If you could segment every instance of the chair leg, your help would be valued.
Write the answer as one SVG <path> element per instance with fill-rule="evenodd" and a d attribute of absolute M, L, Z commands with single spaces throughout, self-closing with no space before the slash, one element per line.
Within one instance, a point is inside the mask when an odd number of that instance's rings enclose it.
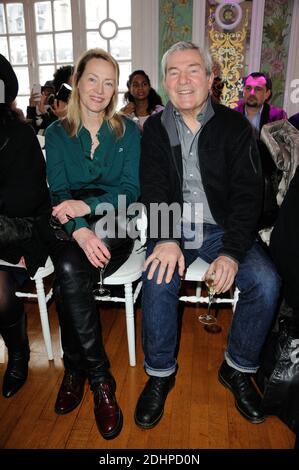
<path fill-rule="evenodd" d="M 50 329 L 49 324 L 47 305 L 46 300 L 43 279 L 37 279 L 35 280 L 39 309 L 43 336 L 48 357 L 49 361 L 54 359 L 52 346 Z"/>
<path fill-rule="evenodd" d="M 234 314 L 236 307 L 239 297 L 239 292 L 240 292 L 238 288 L 236 287 L 235 287 L 233 296 L 232 309 Z"/>
<path fill-rule="evenodd" d="M 196 290 L 196 297 L 200 297 L 201 296 L 202 288 L 202 281 L 198 281 L 197 283 Z"/>
<path fill-rule="evenodd" d="M 128 343 L 129 359 L 129 363 L 132 367 L 136 366 L 135 338 L 134 310 L 134 303 L 133 299 L 132 282 L 124 285 L 125 295 L 125 303 L 126 317 L 127 337 Z"/>
<path fill-rule="evenodd" d="M 59 325 L 59 342 L 60 356 L 62 360 L 63 358 L 63 354 L 64 356 L 62 345 L 61 333 L 61 329 Z"/>

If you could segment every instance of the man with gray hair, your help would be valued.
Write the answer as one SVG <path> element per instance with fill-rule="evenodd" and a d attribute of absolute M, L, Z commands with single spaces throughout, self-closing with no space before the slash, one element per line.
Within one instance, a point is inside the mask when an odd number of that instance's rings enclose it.
<path fill-rule="evenodd" d="M 259 156 L 251 127 L 246 118 L 234 111 L 213 101 L 210 94 L 213 78 L 210 56 L 190 42 L 179 42 L 171 47 L 165 54 L 162 60 L 165 88 L 170 99 L 164 111 L 149 118 L 145 124 L 142 140 L 141 179 L 141 196 L 147 210 L 149 224 L 148 231 L 147 257 L 143 279 L 142 316 L 142 336 L 145 359 L 145 369 L 149 377 L 138 401 L 135 413 L 135 423 L 143 428 L 150 428 L 156 425 L 162 416 L 167 395 L 174 384 L 177 365 L 175 352 L 177 344 L 177 310 L 180 282 L 186 268 L 199 256 L 210 264 L 204 278 L 208 279 L 213 276 L 215 289 L 218 294 L 228 291 L 234 282 L 241 292 L 234 316 L 224 360 L 219 370 L 219 381 L 234 394 L 238 411 L 252 423 L 259 423 L 265 420 L 261 407 L 260 398 L 250 378 L 258 369 L 260 352 L 274 315 L 280 287 L 280 280 L 272 264 L 255 240 L 257 223 L 262 203 L 262 182 Z M 151 234 L 150 207 L 152 203 L 161 204 L 165 202 L 169 205 L 174 203 L 195 209 L 183 214 L 177 231 L 173 230 L 170 220 L 167 237 L 162 225 L 166 218 L 162 219 L 156 234 Z M 188 243 L 202 230 L 202 243 L 191 249 Z M 198 217 L 196 208 L 201 203 L 203 208 L 202 219 Z"/>

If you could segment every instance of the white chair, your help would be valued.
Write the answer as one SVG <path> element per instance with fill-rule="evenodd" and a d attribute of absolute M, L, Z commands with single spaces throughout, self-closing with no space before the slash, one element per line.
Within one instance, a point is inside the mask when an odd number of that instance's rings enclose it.
<path fill-rule="evenodd" d="M 199 303 L 208 303 L 208 296 L 201 296 L 201 288 L 200 284 L 205 281 L 203 281 L 203 277 L 209 266 L 209 264 L 202 259 L 198 258 L 187 268 L 184 278 L 185 281 L 194 281 L 198 283 L 195 295 L 181 296 L 180 295 L 179 300 L 184 302 Z M 235 287 L 232 297 L 215 297 L 214 300 L 215 303 L 230 303 L 234 313 L 239 295 L 239 290 Z"/>
<path fill-rule="evenodd" d="M 16 296 L 22 298 L 32 298 L 37 299 L 38 303 L 41 323 L 43 336 L 48 357 L 49 361 L 54 359 L 53 353 L 50 329 L 49 325 L 47 305 L 52 296 L 52 288 L 49 289 L 48 293 L 45 292 L 44 284 L 43 279 L 53 273 L 54 269 L 51 259 L 48 257 L 45 267 L 40 267 L 37 271 L 34 277 L 29 278 L 34 281 L 35 281 L 36 293 L 16 292 Z M 19 264 L 14 265 L 3 260 L 0 260 L 0 266 L 9 266 L 23 268 L 23 266 Z"/>
<path fill-rule="evenodd" d="M 141 279 L 137 284 L 133 293 L 133 282 L 141 278 L 145 256 L 145 251 L 142 246 L 144 241 L 135 240 L 133 250 L 127 261 L 113 274 L 104 279 L 104 284 L 113 285 L 124 285 L 124 297 L 115 297 L 107 296 L 103 297 L 95 296 L 95 299 L 99 301 L 104 301 L 121 302 L 125 303 L 125 309 L 129 360 L 130 366 L 136 366 L 135 337 L 134 305 L 140 292 L 142 285 Z"/>

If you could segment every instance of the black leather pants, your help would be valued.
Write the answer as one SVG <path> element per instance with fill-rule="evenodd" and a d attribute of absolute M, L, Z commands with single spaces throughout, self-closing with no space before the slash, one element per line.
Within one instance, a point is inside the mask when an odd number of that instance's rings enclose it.
<path fill-rule="evenodd" d="M 81 373 L 85 372 L 89 379 L 91 385 L 97 382 L 107 371 L 109 363 L 104 349 L 99 315 L 92 292 L 94 285 L 98 280 L 98 271 L 90 264 L 81 248 L 74 242 L 58 242 L 51 254 L 52 259 L 55 266 L 56 278 L 54 291 L 61 329 L 62 343 L 64 354 L 64 363 L 66 368 Z"/>

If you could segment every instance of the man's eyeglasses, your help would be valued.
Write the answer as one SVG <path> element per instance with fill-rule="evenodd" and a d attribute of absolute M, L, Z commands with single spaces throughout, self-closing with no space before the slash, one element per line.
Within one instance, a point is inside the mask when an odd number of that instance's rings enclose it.
<path fill-rule="evenodd" d="M 63 227 L 63 223 L 62 225 L 57 218 L 51 215 L 49 223 L 51 227 L 54 231 L 55 237 L 59 240 L 63 241 L 67 241 L 71 240 L 72 236 L 67 233 Z M 75 219 L 70 216 L 67 213 L 66 216 L 71 223 L 72 221 L 72 226 L 71 233 L 72 233 L 75 227 Z"/>

